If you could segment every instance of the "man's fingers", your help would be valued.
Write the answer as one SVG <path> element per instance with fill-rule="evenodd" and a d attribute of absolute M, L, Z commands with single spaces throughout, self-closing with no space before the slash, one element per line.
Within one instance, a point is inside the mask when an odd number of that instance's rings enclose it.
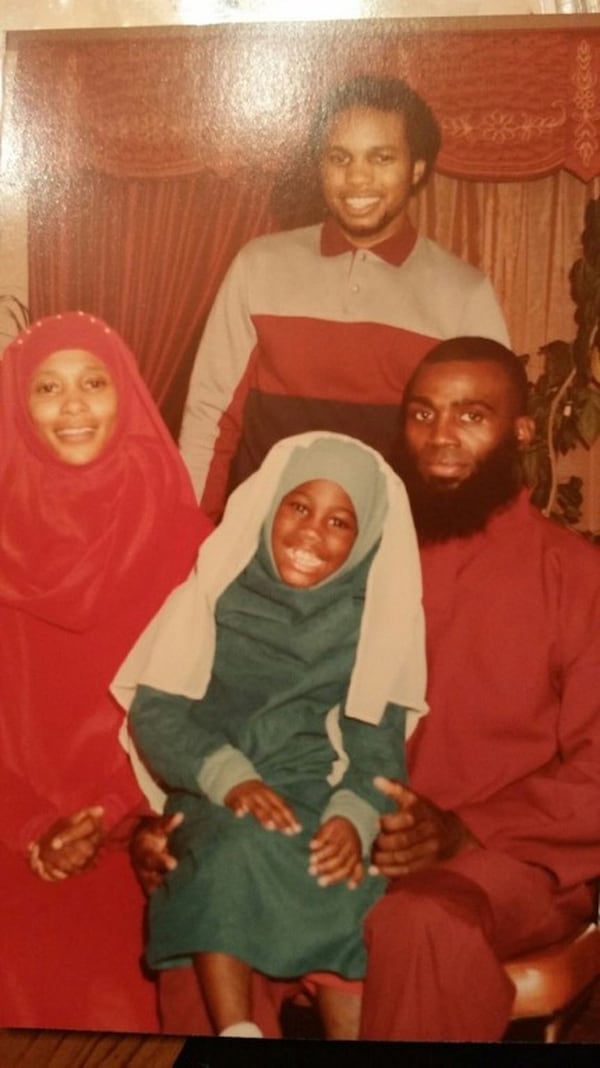
<path fill-rule="evenodd" d="M 183 822 L 185 817 L 183 812 L 176 812 L 171 817 L 163 818 L 164 824 L 163 829 L 165 834 L 169 834 Z"/>
<path fill-rule="evenodd" d="M 396 877 L 409 874 L 424 867 L 428 866 L 437 859 L 439 848 L 437 840 L 429 838 L 408 848 L 403 847 L 393 850 L 379 851 L 375 848 L 372 859 L 374 865 L 381 874 L 388 877 Z"/>
<path fill-rule="evenodd" d="M 139 872 L 138 877 L 143 890 L 148 895 L 149 895 L 162 884 L 162 878 L 155 874 L 143 873 Z"/>
<path fill-rule="evenodd" d="M 155 848 L 141 846 L 137 852 L 137 856 L 138 862 L 142 869 L 148 872 L 159 873 L 173 870 L 177 865 L 176 858 L 169 853 L 164 851 L 157 852 Z"/>
<path fill-rule="evenodd" d="M 140 832 L 142 835 L 146 834 L 152 838 L 166 838 L 183 822 L 185 817 L 183 812 L 177 812 L 171 815 L 165 816 L 149 817 L 147 823 L 145 820 Z"/>
<path fill-rule="evenodd" d="M 395 800 L 400 806 L 415 799 L 416 795 L 401 783 L 395 780 L 391 780 L 382 776 L 376 776 L 373 780 L 374 785 L 379 791 Z"/>
<path fill-rule="evenodd" d="M 424 820 L 416 822 L 409 816 L 407 820 L 403 820 L 400 827 L 395 823 L 391 832 L 387 831 L 387 826 L 380 832 L 375 841 L 375 848 L 381 851 L 388 851 L 409 849 L 423 841 L 432 840 L 439 842 L 436 825 L 430 820 Z"/>

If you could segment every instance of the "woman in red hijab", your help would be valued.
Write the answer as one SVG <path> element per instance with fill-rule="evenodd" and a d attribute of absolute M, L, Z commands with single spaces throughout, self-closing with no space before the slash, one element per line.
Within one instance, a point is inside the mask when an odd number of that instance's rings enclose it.
<path fill-rule="evenodd" d="M 108 685 L 134 641 L 174 586 L 187 577 L 209 524 L 197 507 L 187 473 L 123 340 L 102 321 L 82 313 L 66 313 L 36 322 L 6 349 L 0 367 L 0 942 L 0 1026 L 98 1030 L 157 1031 L 154 988 L 140 966 L 144 900 L 128 862 L 128 834 L 143 809 L 142 797 L 118 735 L 123 715 L 108 694 Z"/>

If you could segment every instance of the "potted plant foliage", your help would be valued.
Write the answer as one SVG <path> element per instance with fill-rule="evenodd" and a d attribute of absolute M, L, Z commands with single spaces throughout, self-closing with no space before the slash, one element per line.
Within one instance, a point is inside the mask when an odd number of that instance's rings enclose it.
<path fill-rule="evenodd" d="M 530 382 L 529 404 L 536 426 L 536 434 L 531 446 L 522 454 L 526 483 L 531 487 L 531 499 L 545 514 L 569 526 L 580 527 L 585 489 L 582 478 L 574 475 L 559 481 L 558 458 L 580 445 L 589 451 L 600 435 L 600 198 L 590 200 L 586 208 L 582 244 L 583 254 L 573 265 L 569 273 L 571 293 L 575 306 L 576 333 L 573 342 L 554 340 L 542 346 L 543 370 L 535 382 Z M 600 532 L 582 531 L 591 539 L 600 543 Z"/>

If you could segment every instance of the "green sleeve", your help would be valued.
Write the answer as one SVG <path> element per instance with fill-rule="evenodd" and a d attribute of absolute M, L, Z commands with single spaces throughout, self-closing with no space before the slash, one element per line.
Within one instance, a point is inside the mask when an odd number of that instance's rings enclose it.
<path fill-rule="evenodd" d="M 164 692 L 145 686 L 138 686 L 130 712 L 129 729 L 140 755 L 153 774 L 169 788 L 204 794 L 216 804 L 222 804 L 229 789 L 250 778 L 261 778 L 254 767 L 241 751 L 231 744 L 225 732 L 217 727 L 209 715 L 202 712 L 202 702 Z"/>
<path fill-rule="evenodd" d="M 374 725 L 350 718 L 341 713 L 339 718 L 345 769 L 323 813 L 322 822 L 334 815 L 345 816 L 354 824 L 361 838 L 364 856 L 368 854 L 379 827 L 379 815 L 394 808 L 394 802 L 375 788 L 373 780 L 376 775 L 406 782 L 405 737 L 406 709 L 389 702 L 379 725 Z"/>

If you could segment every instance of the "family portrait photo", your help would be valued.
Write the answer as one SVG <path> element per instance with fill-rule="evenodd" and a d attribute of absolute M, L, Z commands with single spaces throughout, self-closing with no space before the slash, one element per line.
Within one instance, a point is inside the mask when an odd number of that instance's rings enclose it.
<path fill-rule="evenodd" d="M 1 44 L 0 187 L 0 929 L 0 1062 L 34 1067 L 114 1039 L 126 1065 L 150 1042 L 155 1065 L 258 1063 L 278 1049 L 309 1058 L 328 1048 L 358 1058 L 362 1042 L 386 1057 L 419 1044 L 600 1043 L 600 26 L 592 6 L 513 4 L 483 17 L 436 10 L 423 17 L 385 0 L 334 15 L 265 16 L 262 3 L 215 3 L 195 24 L 145 0 L 146 18 L 112 20 L 57 4 L 57 19 L 20 18 L 8 4 Z"/>

